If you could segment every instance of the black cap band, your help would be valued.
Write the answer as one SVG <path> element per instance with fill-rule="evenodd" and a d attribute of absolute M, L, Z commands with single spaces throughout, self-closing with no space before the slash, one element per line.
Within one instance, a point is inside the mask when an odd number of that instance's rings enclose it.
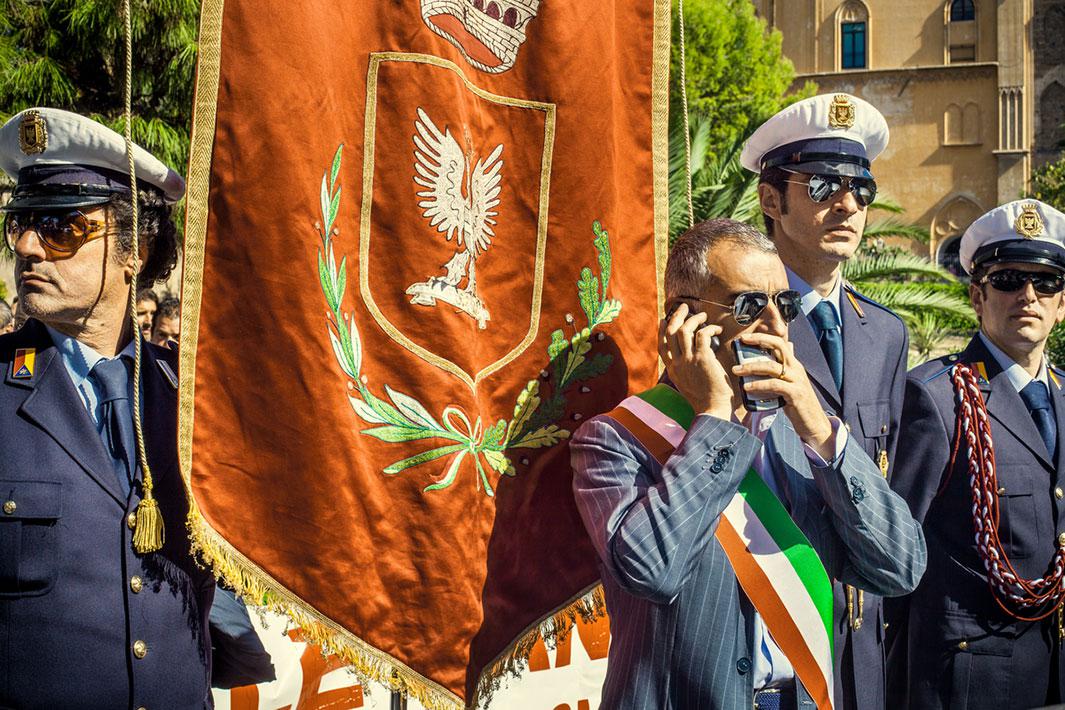
<path fill-rule="evenodd" d="M 987 244 L 976 250 L 972 262 L 972 271 L 995 263 L 1010 262 L 1040 264 L 1050 266 L 1065 272 L 1065 247 L 1058 243 L 1041 240 L 1021 239 L 1010 239 Z"/>
<path fill-rule="evenodd" d="M 107 203 L 116 194 L 130 194 L 129 176 L 106 168 L 68 164 L 38 164 L 21 169 L 10 201 L 3 207 L 3 211 L 18 211 L 83 207 Z"/>

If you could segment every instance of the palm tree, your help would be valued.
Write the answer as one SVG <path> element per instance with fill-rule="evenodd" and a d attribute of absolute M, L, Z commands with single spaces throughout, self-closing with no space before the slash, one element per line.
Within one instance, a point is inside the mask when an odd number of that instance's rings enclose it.
<path fill-rule="evenodd" d="M 870 212 L 887 212 L 888 216 L 868 222 L 863 233 L 863 238 L 866 245 L 879 243 L 882 250 L 884 238 L 899 237 L 913 240 L 926 245 L 931 237 L 928 228 L 904 222 L 901 217 L 905 214 L 905 210 L 898 202 L 881 192 L 869 207 Z"/>
<path fill-rule="evenodd" d="M 691 187 L 694 222 L 719 217 L 726 217 L 748 223 L 760 223 L 761 215 L 757 193 L 758 176 L 744 169 L 738 160 L 747 136 L 743 135 L 727 145 L 719 146 L 713 154 L 710 149 L 710 121 L 706 116 L 692 115 L 691 120 Z M 670 128 L 669 161 L 669 206 L 670 244 L 690 226 L 687 196 L 687 175 L 683 123 L 675 120 Z"/>

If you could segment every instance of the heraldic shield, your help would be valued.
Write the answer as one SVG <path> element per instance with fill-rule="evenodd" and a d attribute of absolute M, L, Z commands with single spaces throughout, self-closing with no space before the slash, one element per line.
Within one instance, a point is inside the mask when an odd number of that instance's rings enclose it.
<path fill-rule="evenodd" d="M 361 297 L 376 321 L 399 345 L 475 390 L 478 383 L 516 359 L 533 342 L 539 329 L 548 237 L 549 190 L 555 128 L 555 105 L 495 95 L 478 87 L 453 63 L 426 55 L 386 53 L 370 57 L 365 134 L 359 268 Z"/>
<path fill-rule="evenodd" d="M 288 614 L 306 638 L 333 652 L 365 682 L 385 683 L 433 710 L 456 710 L 485 700 L 508 673 L 523 668 L 536 640 L 603 612 L 597 556 L 574 503 L 568 444 L 577 428 L 657 379 L 656 335 L 668 238 L 668 77 L 670 4 L 665 0 L 600 3 L 438 1 L 204 0 L 189 179 L 182 303 L 178 453 L 189 497 L 190 542 L 211 568 L 249 601 Z"/>

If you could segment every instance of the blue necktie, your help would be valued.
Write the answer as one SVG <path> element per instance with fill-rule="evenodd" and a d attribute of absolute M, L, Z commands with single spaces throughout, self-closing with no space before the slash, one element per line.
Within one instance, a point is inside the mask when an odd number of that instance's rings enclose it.
<path fill-rule="evenodd" d="M 130 492 L 131 473 L 135 465 L 134 434 L 131 409 L 129 401 L 129 371 L 125 358 L 118 357 L 113 359 L 99 361 L 90 372 L 90 377 L 98 386 L 100 394 L 100 434 L 111 457 L 117 479 L 122 490 L 127 496 Z"/>
<path fill-rule="evenodd" d="M 823 300 L 810 312 L 809 317 L 816 329 L 818 339 L 838 391 L 842 392 L 843 374 L 843 349 L 839 318 L 834 307 L 827 300 Z"/>
<path fill-rule="evenodd" d="M 1056 424 L 1049 394 L 1046 384 L 1040 381 L 1034 380 L 1020 391 L 1020 395 L 1028 409 L 1046 446 L 1052 461 L 1056 453 Z"/>

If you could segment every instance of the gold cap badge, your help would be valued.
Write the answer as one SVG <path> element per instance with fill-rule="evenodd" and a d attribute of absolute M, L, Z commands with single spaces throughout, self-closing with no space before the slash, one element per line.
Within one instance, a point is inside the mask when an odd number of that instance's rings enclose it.
<path fill-rule="evenodd" d="M 834 98 L 829 108 L 829 125 L 833 128 L 851 128 L 855 122 L 855 106 L 849 97 L 843 94 L 837 94 Z"/>
<path fill-rule="evenodd" d="M 1031 239 L 1043 233 L 1044 229 L 1044 224 L 1035 204 L 1030 203 L 1022 206 L 1022 212 L 1017 218 L 1014 225 L 1015 231 L 1020 235 L 1026 238 Z"/>
<path fill-rule="evenodd" d="M 47 128 L 45 120 L 37 110 L 25 111 L 20 121 L 19 132 L 20 149 L 27 155 L 43 153 L 47 147 Z"/>

